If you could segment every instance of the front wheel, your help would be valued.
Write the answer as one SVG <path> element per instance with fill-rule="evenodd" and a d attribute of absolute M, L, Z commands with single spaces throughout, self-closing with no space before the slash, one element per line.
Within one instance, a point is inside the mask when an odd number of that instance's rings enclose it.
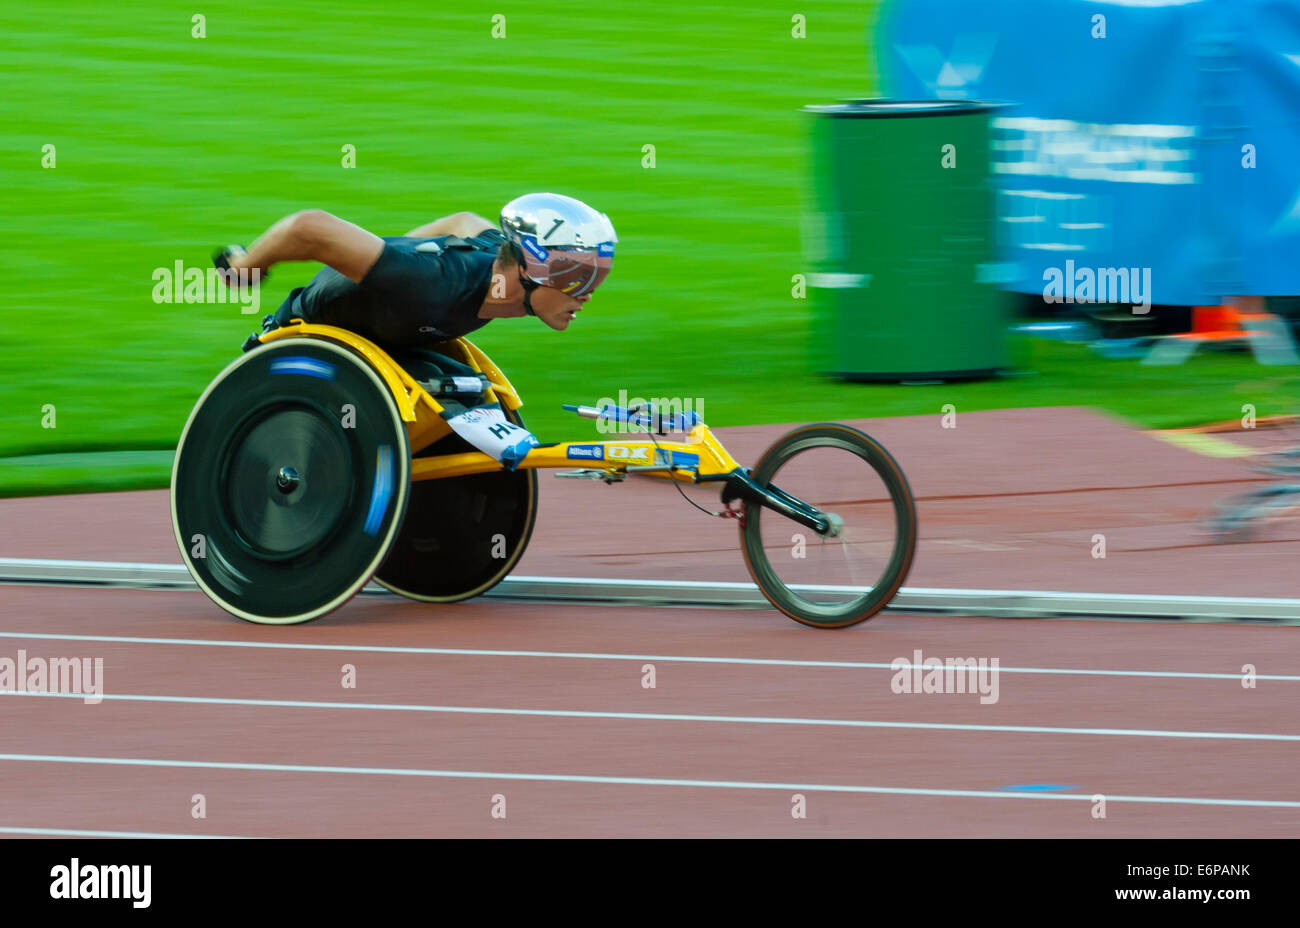
<path fill-rule="evenodd" d="M 754 501 L 743 503 L 742 547 L 749 572 L 766 598 L 789 618 L 815 628 L 841 628 L 870 619 L 891 601 L 908 576 L 917 541 L 917 516 L 912 492 L 898 464 L 880 444 L 861 431 L 835 423 L 801 427 L 780 438 L 762 457 L 750 476 L 760 486 L 776 489 L 816 509 L 829 525 L 824 535 Z"/>

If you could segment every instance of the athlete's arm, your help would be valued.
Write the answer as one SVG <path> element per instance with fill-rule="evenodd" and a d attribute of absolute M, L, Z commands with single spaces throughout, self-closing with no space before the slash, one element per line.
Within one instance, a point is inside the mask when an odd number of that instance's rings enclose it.
<path fill-rule="evenodd" d="M 491 228 L 497 228 L 495 223 L 471 212 L 463 211 L 441 218 L 405 233 L 409 237 L 435 237 L 447 235 L 454 235 L 464 237 L 471 237 Z"/>
<path fill-rule="evenodd" d="M 311 209 L 294 213 L 278 221 L 252 244 L 245 255 L 233 256 L 229 259 L 232 269 L 257 268 L 265 272 L 274 264 L 284 261 L 317 261 L 329 266 L 358 284 L 381 255 L 384 243 L 381 238 L 358 226 L 322 210 Z"/>

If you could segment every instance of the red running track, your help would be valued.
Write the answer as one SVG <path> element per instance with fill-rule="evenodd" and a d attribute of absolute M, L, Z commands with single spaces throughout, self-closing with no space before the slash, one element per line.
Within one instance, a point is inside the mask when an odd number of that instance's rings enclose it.
<path fill-rule="evenodd" d="M 0 696 L 0 833 L 83 832 L 289 836 L 840 836 L 1279 837 L 1300 834 L 1300 794 L 1290 773 L 1300 752 L 1300 653 L 1291 628 L 1225 624 L 996 620 L 885 615 L 845 632 L 807 630 L 771 610 L 656 609 L 473 602 L 442 608 L 385 598 L 361 598 L 319 622 L 291 628 L 255 627 L 228 617 L 198 593 L 123 591 L 0 586 L 0 656 L 102 658 L 104 701 L 12 693 Z M 1286 526 L 1268 543 L 1220 548 L 1190 543 L 1200 503 L 1250 484 L 1240 463 L 1197 457 L 1073 409 L 969 414 L 945 434 L 929 420 L 883 420 L 867 428 L 896 453 L 921 498 L 922 548 L 909 585 L 1291 595 Z M 520 574 L 741 579 L 734 526 L 710 522 L 658 488 L 547 483 L 541 525 Z M 0 555 L 174 561 L 164 493 L 0 502 Z M 895 694 L 890 662 L 921 656 L 998 659 L 997 693 Z M 630 527 L 626 551 L 596 544 L 611 512 L 579 509 L 578 495 L 621 494 L 619 524 Z M 780 428 L 724 430 L 723 437 L 741 460 L 752 459 Z M 1093 530 L 1115 537 L 1104 562 L 1088 555 Z M 690 544 L 671 552 L 654 545 L 689 524 Z M 356 687 L 343 687 L 344 664 L 354 667 Z M 1243 665 L 1263 676 L 1243 687 Z M 807 817 L 791 816 L 800 794 Z M 206 816 L 191 814 L 201 794 Z"/>

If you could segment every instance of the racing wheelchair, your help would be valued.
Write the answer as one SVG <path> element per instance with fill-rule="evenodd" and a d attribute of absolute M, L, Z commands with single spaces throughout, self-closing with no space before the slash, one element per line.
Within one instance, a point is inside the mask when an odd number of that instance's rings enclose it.
<path fill-rule="evenodd" d="M 690 484 L 719 484 L 723 508 L 708 514 L 738 521 L 746 568 L 763 594 L 777 609 L 806 626 L 829 628 L 859 624 L 884 609 L 905 581 L 916 549 L 917 521 L 914 499 L 901 468 L 880 444 L 856 429 L 834 423 L 798 427 L 774 443 L 752 470 L 738 465 L 695 411 L 664 414 L 652 407 L 564 407 L 620 433 L 616 438 L 541 444 L 522 425 L 520 396 L 498 366 L 466 338 L 452 339 L 423 350 L 390 351 L 348 330 L 295 320 L 256 336 L 204 391 L 183 427 L 170 483 L 173 527 L 184 562 L 201 589 L 222 608 L 243 619 L 264 624 L 294 624 L 316 619 L 345 603 L 372 578 L 395 594 L 430 603 L 451 603 L 481 595 L 505 578 L 523 555 L 536 520 L 540 468 L 580 467 L 561 476 L 615 483 L 636 476 Z"/>

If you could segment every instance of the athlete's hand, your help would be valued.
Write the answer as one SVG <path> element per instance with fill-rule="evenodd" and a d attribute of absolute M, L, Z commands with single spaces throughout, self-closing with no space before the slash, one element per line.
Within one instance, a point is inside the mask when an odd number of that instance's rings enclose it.
<path fill-rule="evenodd" d="M 240 283 L 240 272 L 249 270 L 242 262 L 248 256 L 242 245 L 232 244 L 216 251 L 213 256 L 214 266 L 221 272 L 220 277 L 227 287 L 234 287 Z M 255 273 L 252 278 L 253 282 L 266 281 L 269 277 L 269 272 L 255 269 Z"/>

